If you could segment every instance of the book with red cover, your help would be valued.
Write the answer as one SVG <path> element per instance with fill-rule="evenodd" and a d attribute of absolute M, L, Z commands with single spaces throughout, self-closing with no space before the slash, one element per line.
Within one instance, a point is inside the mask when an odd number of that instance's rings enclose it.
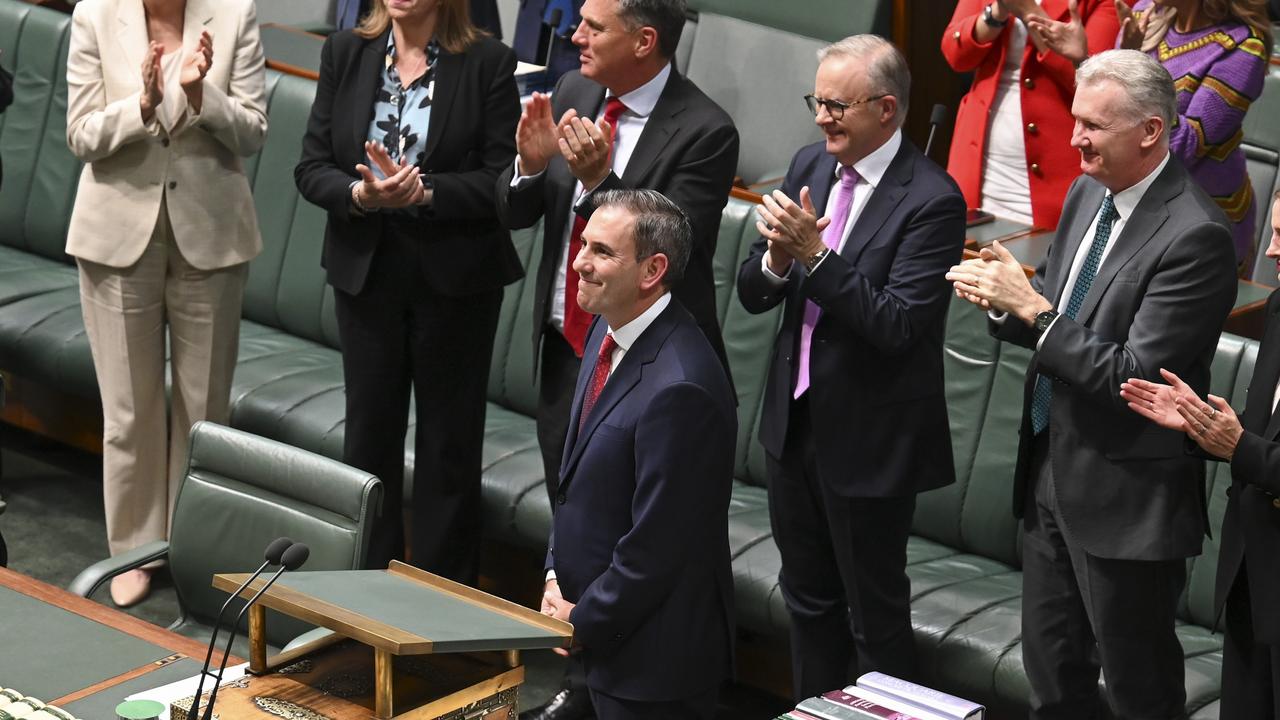
<path fill-rule="evenodd" d="M 889 708 L 879 704 L 857 694 L 858 687 L 850 687 L 843 690 L 837 690 L 826 693 L 821 697 L 830 702 L 859 710 L 869 715 L 887 720 L 921 720 L 917 716 Z"/>

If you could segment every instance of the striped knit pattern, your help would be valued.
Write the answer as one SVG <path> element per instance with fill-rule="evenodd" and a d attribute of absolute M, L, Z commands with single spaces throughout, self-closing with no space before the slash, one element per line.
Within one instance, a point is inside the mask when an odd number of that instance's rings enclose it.
<path fill-rule="evenodd" d="M 1256 242 L 1256 203 L 1247 173 L 1246 160 L 1239 146 L 1243 136 L 1242 123 L 1249 106 L 1262 92 L 1267 63 L 1267 50 L 1262 39 L 1246 25 L 1234 20 L 1188 33 L 1180 33 L 1173 26 L 1151 54 L 1164 65 L 1175 81 L 1179 119 L 1170 136 L 1170 151 L 1181 160 L 1198 183 L 1217 203 L 1231 221 L 1237 260 L 1244 263 L 1252 257 Z M 1134 11 L 1145 12 L 1151 8 L 1153 0 L 1140 0 Z"/>

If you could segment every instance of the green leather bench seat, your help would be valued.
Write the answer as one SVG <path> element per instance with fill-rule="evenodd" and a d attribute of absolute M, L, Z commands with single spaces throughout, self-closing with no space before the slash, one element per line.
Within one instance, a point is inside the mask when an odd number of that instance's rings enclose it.
<path fill-rule="evenodd" d="M 16 375 L 46 384 L 63 392 L 91 399 L 98 398 L 97 384 L 81 312 L 77 287 L 67 287 L 0 305 L 0 356 L 3 360 L 2 366 Z"/>
<path fill-rule="evenodd" d="M 75 268 L 16 248 L 0 245 L 0 306 L 40 294 L 75 286 L 77 282 Z"/>

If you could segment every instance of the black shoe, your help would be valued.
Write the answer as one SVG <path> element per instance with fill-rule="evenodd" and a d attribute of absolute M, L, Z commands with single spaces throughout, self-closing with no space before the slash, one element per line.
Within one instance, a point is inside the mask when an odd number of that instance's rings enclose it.
<path fill-rule="evenodd" d="M 519 720 L 590 720 L 594 718 L 594 714 L 589 691 L 583 689 L 562 689 L 545 704 L 535 709 L 520 713 Z"/>

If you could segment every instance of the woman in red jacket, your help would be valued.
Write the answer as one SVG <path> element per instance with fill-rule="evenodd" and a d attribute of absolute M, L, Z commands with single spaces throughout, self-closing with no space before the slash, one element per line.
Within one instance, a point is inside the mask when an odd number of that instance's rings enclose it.
<path fill-rule="evenodd" d="M 1079 0 L 1074 13 L 1067 0 L 960 0 L 942 39 L 941 50 L 954 71 L 974 73 L 973 85 L 960 104 L 947 170 L 959 184 L 970 207 L 1044 228 L 1056 227 L 1066 191 L 1079 172 L 1079 153 L 1069 146 L 1073 125 L 1070 109 L 1073 97 L 1075 68 L 1071 62 L 1040 44 L 1038 36 L 1029 38 L 1023 19 L 1032 13 L 1082 25 L 1087 35 L 1090 54 L 1113 47 L 1119 27 L 1113 0 Z"/>

